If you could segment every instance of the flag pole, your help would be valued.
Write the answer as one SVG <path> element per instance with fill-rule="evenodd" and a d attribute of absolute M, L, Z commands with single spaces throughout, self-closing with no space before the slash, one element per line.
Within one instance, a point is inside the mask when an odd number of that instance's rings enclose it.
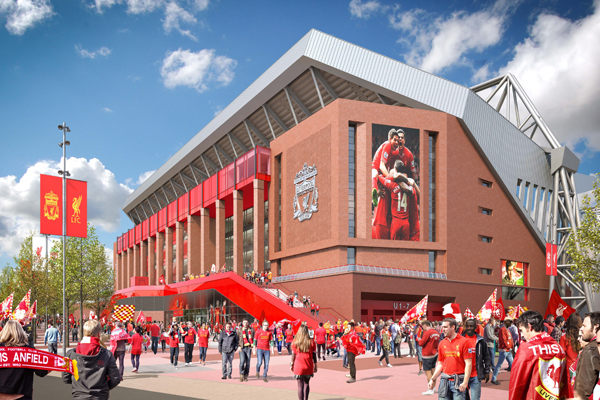
<path fill-rule="evenodd" d="M 66 235 L 66 215 L 67 209 L 66 177 L 70 175 L 66 168 L 66 146 L 70 144 L 66 139 L 66 133 L 71 131 L 70 130 L 63 121 L 63 124 L 57 127 L 63 132 L 63 141 L 60 145 L 63 151 L 63 170 L 59 172 L 63 180 L 62 184 L 63 202 L 63 213 L 62 217 L 63 222 L 62 227 L 63 267 L 63 347 L 63 356 L 66 357 L 66 349 L 68 341 L 68 337 L 66 313 Z"/>

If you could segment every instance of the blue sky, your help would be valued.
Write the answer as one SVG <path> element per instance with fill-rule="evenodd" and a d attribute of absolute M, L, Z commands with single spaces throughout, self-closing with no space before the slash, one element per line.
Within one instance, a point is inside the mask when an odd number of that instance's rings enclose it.
<path fill-rule="evenodd" d="M 600 114 L 597 109 L 600 102 L 600 1 L 442 1 L 420 2 L 417 8 L 413 2 L 349 1 L 258 2 L 201 0 L 0 0 L 0 107 L 2 147 L 0 161 L 0 265 L 4 265 L 15 252 L 25 234 L 38 228 L 39 173 L 55 172 L 61 156 L 59 123 L 66 122 L 70 129 L 69 168 L 74 178 L 89 180 L 90 220 L 95 224 L 105 245 L 111 247 L 117 235 L 132 226 L 121 210 L 125 197 L 213 118 L 310 29 L 316 29 L 468 86 L 508 71 L 516 75 L 560 141 L 574 149 L 582 159 L 580 172 L 587 174 L 600 172 Z"/>

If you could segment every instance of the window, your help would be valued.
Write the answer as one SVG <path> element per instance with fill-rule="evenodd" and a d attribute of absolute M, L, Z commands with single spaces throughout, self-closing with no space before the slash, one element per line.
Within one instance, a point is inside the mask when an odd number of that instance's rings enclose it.
<path fill-rule="evenodd" d="M 493 273 L 493 269 L 483 268 L 479 268 L 479 273 L 485 275 L 492 275 Z"/>
<path fill-rule="evenodd" d="M 436 139 L 438 137 L 434 134 L 430 134 L 429 137 L 429 242 L 436 242 Z"/>
<path fill-rule="evenodd" d="M 232 216 L 225 219 L 225 263 L 227 271 L 233 271 L 233 233 L 234 223 L 233 216 Z"/>
<path fill-rule="evenodd" d="M 281 201 L 282 197 L 281 180 L 281 155 L 278 155 L 275 159 L 275 164 L 277 169 L 278 175 L 278 228 L 279 226 L 278 234 L 277 251 L 281 251 L 282 235 L 281 230 L 282 226 L 281 217 L 281 212 L 282 208 Z"/>
<path fill-rule="evenodd" d="M 528 210 L 528 206 L 530 198 L 529 199 L 530 192 L 529 188 L 530 184 L 529 182 L 526 182 L 525 186 L 524 197 L 524 206 L 526 210 Z"/>
<path fill-rule="evenodd" d="M 491 216 L 492 214 L 492 210 L 490 209 L 485 208 L 481 207 L 479 207 L 480 213 L 484 214 L 485 215 Z"/>
<path fill-rule="evenodd" d="M 435 273 L 436 271 L 436 256 L 437 256 L 435 251 L 429 251 L 429 272 L 431 273 Z"/>
<path fill-rule="evenodd" d="M 350 265 L 355 265 L 356 263 L 356 248 L 354 247 L 348 247 L 347 250 L 347 264 Z"/>
<path fill-rule="evenodd" d="M 491 182 L 483 179 L 479 179 L 480 184 L 485 187 L 490 188 L 492 188 L 492 182 Z"/>
<path fill-rule="evenodd" d="M 253 225 L 254 221 L 253 214 L 253 209 L 252 207 L 243 211 L 243 258 L 244 272 L 251 272 L 253 269 Z"/>
<path fill-rule="evenodd" d="M 492 237 L 484 236 L 481 235 L 479 236 L 480 240 L 481 241 L 485 243 L 492 243 Z"/>
<path fill-rule="evenodd" d="M 528 300 L 528 289 L 521 287 L 510 287 L 502 286 L 502 300 L 520 300 L 524 301 Z"/>
<path fill-rule="evenodd" d="M 521 199 L 522 191 L 522 180 L 520 179 L 517 180 L 516 196 L 520 199 Z"/>
<path fill-rule="evenodd" d="M 348 185 L 349 189 L 348 204 L 348 214 L 349 218 L 348 227 L 348 234 L 350 238 L 356 238 L 356 125 L 350 123 L 348 133 L 349 140 L 348 169 Z"/>
<path fill-rule="evenodd" d="M 265 223 L 264 230 L 264 271 L 271 271 L 271 266 L 269 258 L 269 202 L 268 200 L 264 202 L 264 219 Z"/>
<path fill-rule="evenodd" d="M 529 209 L 531 210 L 530 215 L 531 218 L 535 221 L 536 216 L 537 204 L 536 198 L 538 187 L 537 185 L 534 185 L 533 188 L 531 195 L 531 205 Z"/>

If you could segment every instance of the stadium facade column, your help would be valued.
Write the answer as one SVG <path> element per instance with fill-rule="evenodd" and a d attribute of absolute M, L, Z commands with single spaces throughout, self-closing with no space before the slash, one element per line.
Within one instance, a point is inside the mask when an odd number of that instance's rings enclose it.
<path fill-rule="evenodd" d="M 149 285 L 154 285 L 156 279 L 155 275 L 156 275 L 155 267 L 156 263 L 156 239 L 153 235 L 148 238 L 148 271 Z"/>
<path fill-rule="evenodd" d="M 147 276 L 148 266 L 148 242 L 146 241 L 141 241 L 140 244 L 140 276 L 144 277 Z"/>
<path fill-rule="evenodd" d="M 176 258 L 174 267 L 175 269 L 175 280 L 180 283 L 183 279 L 183 271 L 184 249 L 184 222 L 177 222 L 175 226 L 176 244 Z"/>
<path fill-rule="evenodd" d="M 216 200 L 215 204 L 216 222 L 216 232 L 215 239 L 216 237 L 215 250 L 215 264 L 219 270 L 225 263 L 225 206 L 224 201 L 220 200 Z"/>
<path fill-rule="evenodd" d="M 238 275 L 243 276 L 244 271 L 243 258 L 243 191 L 234 190 L 233 193 L 233 271 L 237 273 Z"/>
<path fill-rule="evenodd" d="M 165 283 L 170 284 L 174 283 L 173 280 L 173 229 L 169 227 L 166 227 L 165 230 L 166 260 Z"/>
<path fill-rule="evenodd" d="M 264 216 L 264 180 L 254 179 L 253 190 L 253 211 L 254 215 L 253 222 L 253 269 L 260 272 L 264 271 L 264 223 L 265 225 Z"/>
<path fill-rule="evenodd" d="M 133 267 L 132 276 L 140 276 L 139 272 L 140 272 L 141 268 L 140 267 L 140 250 L 139 245 L 134 245 L 132 251 L 133 249 Z"/>
<path fill-rule="evenodd" d="M 158 285 L 160 276 L 164 274 L 163 270 L 164 260 L 164 255 L 163 251 L 164 245 L 164 233 L 158 231 L 157 236 L 157 270 L 154 284 Z"/>
<path fill-rule="evenodd" d="M 356 237 L 363 239 L 371 239 L 371 221 L 372 217 L 371 206 L 372 201 L 368 194 L 370 190 L 364 190 L 372 185 L 371 180 L 371 163 L 368 161 L 368 170 L 365 171 L 366 163 L 356 162 L 356 169 L 355 173 L 356 181 L 356 219 Z M 372 137 L 371 128 L 371 124 L 365 123 L 358 123 L 356 127 L 355 141 L 356 155 L 356 160 L 372 160 L 371 151 L 371 143 Z"/>
<path fill-rule="evenodd" d="M 113 262 L 114 282 L 114 289 L 115 291 L 119 290 L 118 285 L 118 263 L 119 255 L 117 252 L 117 243 L 115 242 L 113 246 Z"/>
<path fill-rule="evenodd" d="M 132 247 L 127 249 L 127 271 L 125 283 L 125 287 L 130 287 L 131 278 L 130 280 L 130 278 L 134 276 L 134 252 Z"/>
<path fill-rule="evenodd" d="M 212 264 L 214 263 L 215 249 L 215 245 L 214 240 L 211 236 L 211 220 L 208 208 L 202 208 L 200 212 L 201 248 L 200 262 L 201 273 L 204 274 L 210 272 Z"/>
<path fill-rule="evenodd" d="M 199 276 L 201 273 L 200 263 L 201 239 L 201 221 L 200 216 L 194 215 L 189 215 L 187 219 L 188 249 L 188 272 L 190 275 Z"/>
<path fill-rule="evenodd" d="M 119 290 L 124 289 L 125 287 L 126 264 L 126 252 L 122 250 L 121 254 L 119 254 L 118 266 L 119 272 L 118 278 L 119 278 L 118 282 Z"/>

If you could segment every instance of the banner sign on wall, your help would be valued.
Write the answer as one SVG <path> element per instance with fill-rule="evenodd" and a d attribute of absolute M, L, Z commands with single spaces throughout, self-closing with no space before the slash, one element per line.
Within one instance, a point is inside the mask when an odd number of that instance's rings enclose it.
<path fill-rule="evenodd" d="M 306 162 L 301 170 L 297 173 L 294 180 L 295 188 L 295 196 L 293 200 L 293 209 L 294 207 L 293 219 L 297 219 L 301 222 L 310 219 L 313 213 L 318 211 L 318 190 L 316 186 L 316 180 L 317 170 L 315 166 L 309 167 Z"/>
<path fill-rule="evenodd" d="M 40 177 L 40 233 L 59 236 L 63 235 L 62 228 L 63 219 L 62 212 L 62 206 L 63 202 L 62 193 L 62 178 L 42 174 Z M 87 182 L 71 179 L 67 179 L 67 204 L 66 217 L 67 229 L 66 236 L 75 237 L 87 238 Z"/>
<path fill-rule="evenodd" d="M 557 276 L 557 244 L 546 243 L 546 275 L 553 276 Z"/>

